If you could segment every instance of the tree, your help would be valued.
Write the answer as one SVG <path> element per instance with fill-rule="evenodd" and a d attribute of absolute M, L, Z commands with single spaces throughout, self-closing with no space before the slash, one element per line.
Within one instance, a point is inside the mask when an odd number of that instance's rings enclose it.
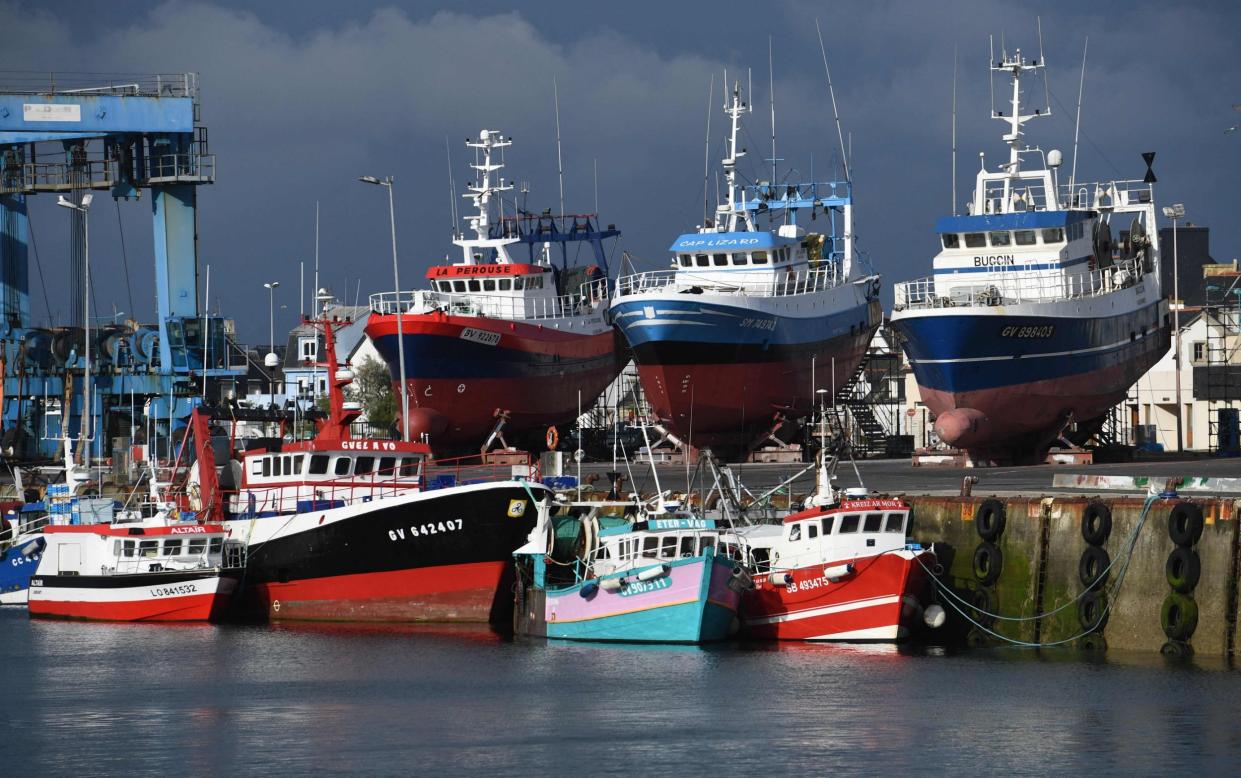
<path fill-rule="evenodd" d="M 393 394 L 391 375 L 386 365 L 373 357 L 369 357 L 356 368 L 353 383 L 349 389 L 349 398 L 360 403 L 367 420 L 371 425 L 383 429 L 391 427 L 395 422 L 397 414 L 397 404 Z"/>

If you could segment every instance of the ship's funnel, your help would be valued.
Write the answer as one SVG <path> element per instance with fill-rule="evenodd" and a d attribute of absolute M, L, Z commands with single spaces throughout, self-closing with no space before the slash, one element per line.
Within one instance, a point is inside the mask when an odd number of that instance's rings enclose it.
<path fill-rule="evenodd" d="M 970 408 L 961 408 L 948 411 L 939 415 L 934 424 L 934 430 L 942 441 L 952 447 L 969 449 L 984 443 L 991 435 L 991 426 L 988 417 L 980 411 Z"/>

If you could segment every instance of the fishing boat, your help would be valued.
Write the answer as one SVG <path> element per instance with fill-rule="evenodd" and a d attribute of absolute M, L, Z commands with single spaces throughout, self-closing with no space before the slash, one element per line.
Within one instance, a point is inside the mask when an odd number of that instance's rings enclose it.
<path fill-rule="evenodd" d="M 934 551 L 909 540 L 911 507 L 903 499 L 872 497 L 865 488 L 838 490 L 833 483 L 839 456 L 821 447 L 817 463 L 817 488 L 800 509 L 785 516 L 781 523 L 743 526 L 721 536 L 720 542 L 728 554 L 744 560 L 751 570 L 753 587 L 744 592 L 741 605 L 742 634 L 754 639 L 836 641 L 898 641 L 915 633 L 921 626 L 942 626 L 945 614 L 941 606 L 931 602 L 931 573 L 937 564 Z"/>
<path fill-rule="evenodd" d="M 744 569 L 716 551 L 720 532 L 714 520 L 697 517 L 689 511 L 675 510 L 640 515 L 634 502 L 590 502 L 555 504 L 549 500 L 539 506 L 539 521 L 525 544 L 514 553 L 520 573 L 515 628 L 518 633 L 564 640 L 694 644 L 723 640 L 734 630 L 739 598 L 746 581 Z M 567 532 L 578 552 L 572 557 L 556 553 L 556 540 Z M 610 509 L 628 512 L 620 517 L 603 514 Z"/>
<path fill-rule="evenodd" d="M 131 524 L 87 525 L 48 525 L 42 533 L 46 547 L 30 582 L 28 607 L 30 616 L 105 621 L 215 621 L 225 617 L 240 571 L 223 568 L 224 527 L 218 524 L 200 524 L 158 520 Z"/>
<path fill-rule="evenodd" d="M 486 622 L 511 623 L 512 550 L 522 543 L 535 521 L 535 505 L 549 490 L 530 477 L 535 473 L 528 461 L 517 466 L 485 463 L 480 459 L 431 461 L 431 449 L 424 442 L 353 437 L 351 426 L 361 408 L 343 397 L 354 375 L 337 364 L 334 329 L 346 323 L 321 320 L 326 361 L 320 364 L 329 375 L 329 409 L 313 438 L 245 452 L 225 465 L 222 482 L 215 466 L 208 412 L 197 410 L 191 418 L 198 463 L 189 487 L 193 507 L 208 521 L 222 523 L 245 568 L 238 599 L 243 615 L 278 620 Z M 218 421 L 227 421 L 227 410 L 215 414 Z"/>
<path fill-rule="evenodd" d="M 466 145 L 476 150 L 477 179 L 467 195 L 476 211 L 467 218 L 472 235 L 455 234 L 453 243 L 461 249 L 460 262 L 432 266 L 427 272 L 430 289 L 373 294 L 366 332 L 391 371 L 397 396 L 404 390 L 409 412 L 409 437 L 428 440 L 439 455 L 519 444 L 530 449 L 534 441 L 554 438 L 547 429 L 576 419 L 583 402 L 590 404 L 619 374 L 627 359 L 607 316 L 609 294 L 608 265 L 602 241 L 620 234 L 613 226 L 600 230 L 595 215 L 534 214 L 515 207 L 506 215 L 502 194 L 513 187 L 495 174 L 505 167 L 497 154 L 513 142 L 497 131 L 484 130 Z M 594 264 L 569 265 L 567 246 L 571 243 L 591 245 Z M 561 247 L 559 267 L 553 254 L 553 243 Z M 523 244 L 528 251 L 524 261 L 516 255 Z"/>
<path fill-rule="evenodd" d="M 967 214 L 941 218 L 936 226 L 941 249 L 933 260 L 933 276 L 896 285 L 892 325 L 900 337 L 925 403 L 935 416 L 935 432 L 944 444 L 966 452 L 976 464 L 1039 463 L 1057 438 L 1076 444 L 1100 428 L 1108 411 L 1123 400 L 1130 386 L 1170 348 L 1169 309 L 1161 291 L 1159 242 L 1149 153 L 1146 180 L 1081 183 L 1073 173 L 1062 183 L 1062 152 L 1025 145 L 1024 124 L 1049 112 L 1021 106 L 1023 80 L 1045 67 L 1042 58 L 1027 62 L 1019 51 L 991 64 L 991 73 L 1011 77 L 1011 109 L 991 114 L 1004 122 L 1008 160 L 991 171 L 983 159 Z"/>
<path fill-rule="evenodd" d="M 695 447 L 712 446 L 717 453 L 744 453 L 788 420 L 811 412 L 817 388 L 844 386 L 855 372 L 882 317 L 879 299 L 880 277 L 865 271 L 855 246 L 851 181 L 801 184 L 765 182 L 743 187 L 738 184 L 737 164 L 746 152 L 738 147 L 741 117 L 748 109 L 737 85 L 725 110 L 732 122 L 727 157 L 723 161 L 728 200 L 696 232 L 682 235 L 672 244 L 672 269 L 621 276 L 611 307 L 613 320 L 632 349 L 645 395 L 662 427 Z M 815 221 L 822 232 L 808 231 Z"/>

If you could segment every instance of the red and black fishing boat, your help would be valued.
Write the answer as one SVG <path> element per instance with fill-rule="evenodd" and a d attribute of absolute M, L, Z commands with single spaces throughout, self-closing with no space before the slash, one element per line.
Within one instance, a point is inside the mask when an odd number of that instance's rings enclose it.
<path fill-rule="evenodd" d="M 512 553 L 535 524 L 535 504 L 549 491 L 540 483 L 524 480 L 534 472 L 529 466 L 485 465 L 480 460 L 431 462 L 429 447 L 423 442 L 354 438 L 349 425 L 361 413 L 356 404 L 346 403 L 342 392 L 354 376 L 337 366 L 333 329 L 343 322 L 322 321 L 327 368 L 331 375 L 329 412 L 312 440 L 282 444 L 278 449 L 254 450 L 229 463 L 230 490 L 221 489 L 215 467 L 197 467 L 205 518 L 223 523 L 229 539 L 245 547 L 245 568 L 239 588 L 241 604 L 249 614 L 275 619 L 372 621 L 509 622 L 511 613 Z M 192 419 L 199 462 L 213 462 L 207 415 L 196 411 Z"/>
<path fill-rule="evenodd" d="M 625 364 L 625 349 L 608 319 L 609 282 L 603 240 L 620 235 L 616 228 L 598 229 L 595 215 L 537 215 L 516 209 L 506 217 L 501 194 L 513 187 L 491 175 L 504 167 L 492 155 L 512 142 L 496 131 L 484 130 L 467 145 L 477 150 L 478 179 L 466 195 L 478 211 L 467 217 L 473 237 L 457 234 L 453 242 L 462 249 L 461 261 L 428 269 L 429 290 L 373 294 L 366 332 L 390 368 L 398 394 L 405 381 L 411 438 L 426 436 L 437 453 L 475 451 L 497 442 L 522 444 L 543 436 L 548 427 L 570 422 L 617 377 Z M 591 244 L 594 264 L 570 266 L 566 247 L 572 242 Z M 528 250 L 528 261 L 520 261 L 513 252 L 522 243 Z M 553 243 L 560 245 L 561 263 L 553 261 Z"/>

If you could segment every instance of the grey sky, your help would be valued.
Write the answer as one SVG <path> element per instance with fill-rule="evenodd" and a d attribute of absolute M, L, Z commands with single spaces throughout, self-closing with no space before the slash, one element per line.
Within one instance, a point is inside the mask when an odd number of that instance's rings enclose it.
<path fill-rule="evenodd" d="M 266 280 L 280 279 L 278 328 L 288 329 L 297 314 L 298 260 L 312 260 L 314 203 L 321 202 L 323 283 L 351 300 L 360 281 L 361 297 L 392 285 L 383 191 L 355 182 L 361 174 L 394 175 L 403 286 L 420 284 L 423 270 L 451 250 L 445 135 L 450 141 L 458 190 L 466 180 L 464 138 L 487 126 L 513 135 L 506 176 L 530 182 L 532 208 L 554 207 L 557 196 L 551 79 L 559 80 L 568 211 L 594 209 L 592 166 L 597 159 L 601 217 L 624 230 L 623 246 L 645 267 L 663 266 L 671 240 L 701 222 L 703 149 L 709 81 L 714 75 L 712 171 L 722 152 L 721 71 L 734 78 L 753 67 L 756 109 L 747 124 L 745 175 L 768 178 L 767 39 L 774 38 L 778 145 L 782 176 L 825 179 L 839 157 L 814 26 L 816 16 L 823 28 L 845 130 L 851 133 L 859 240 L 889 285 L 927 272 L 934 248 L 933 221 L 950 210 L 950 115 L 954 45 L 959 48 L 959 202 L 968 198 L 980 150 L 999 162 L 1001 124 L 987 118 L 987 34 L 1036 54 L 1036 14 L 1042 18 L 1054 115 L 1029 126 L 1029 141 L 1070 154 L 1082 42 L 1091 36 L 1077 177 L 1087 180 L 1141 177 L 1141 151 L 1155 150 L 1160 203 L 1185 202 L 1191 220 L 1212 227 L 1212 253 L 1223 261 L 1241 253 L 1241 227 L 1236 218 L 1241 133 L 1223 133 L 1241 117 L 1230 107 L 1241 100 L 1241 66 L 1236 38 L 1241 9 L 1237 4 L 1049 3 L 1040 6 L 960 2 L 587 3 L 417 3 L 333 2 L 205 3 L 115 1 L 0 4 L 4 70 L 200 72 L 204 119 L 218 163 L 218 183 L 200 192 L 200 258 L 212 268 L 212 296 L 252 342 L 266 339 Z M 129 312 L 114 207 L 105 200 L 91 218 L 99 307 Z M 67 219 L 43 196 L 31 208 L 53 314 L 67 310 Z M 138 316 L 153 318 L 150 203 L 120 203 Z M 32 309 L 39 320 L 46 315 L 38 273 L 32 266 Z"/>

